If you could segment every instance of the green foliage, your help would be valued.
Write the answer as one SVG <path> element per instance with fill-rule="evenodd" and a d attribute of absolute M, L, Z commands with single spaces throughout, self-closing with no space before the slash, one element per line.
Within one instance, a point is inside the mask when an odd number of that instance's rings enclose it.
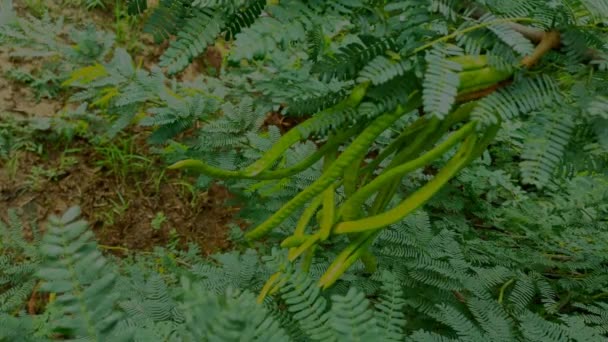
<path fill-rule="evenodd" d="M 111 294 L 116 280 L 116 275 L 107 266 L 106 261 L 92 240 L 93 235 L 85 221 L 79 220 L 80 208 L 74 207 L 60 217 L 50 217 L 48 230 L 42 239 L 40 248 L 44 261 L 35 275 L 42 281 L 41 291 L 57 294 L 57 299 L 51 304 L 58 307 L 55 316 L 56 321 L 51 324 L 53 331 L 72 336 L 86 336 L 96 339 L 104 339 L 111 338 L 119 340 L 127 340 L 127 336 L 117 336 L 116 327 L 117 322 L 121 319 L 121 315 L 114 310 L 115 302 L 118 298 L 118 293 Z"/>
<path fill-rule="evenodd" d="M 160 42 L 173 36 L 159 66 L 149 70 L 137 65 L 124 49 L 110 50 L 104 34 L 83 33 L 81 54 L 75 54 L 62 79 L 74 102 L 85 102 L 73 116 L 104 123 L 95 126 L 108 139 L 134 122 L 148 128 L 154 148 L 169 162 L 200 158 L 220 175 L 252 171 L 250 165 L 260 166 L 257 175 L 285 170 L 314 155 L 343 131 L 355 131 L 335 145 L 340 155 L 332 165 L 316 159 L 299 173 L 276 179 L 228 178 L 220 180 L 243 206 L 240 216 L 252 224 L 261 224 L 268 238 L 242 253 L 234 251 L 204 259 L 193 253 L 159 249 L 152 255 L 117 261 L 102 257 L 74 212 L 53 219 L 42 241 L 2 249 L 1 271 L 0 325 L 10 327 L 2 338 L 9 339 L 16 328 L 49 339 L 54 328 L 70 338 L 116 339 L 131 336 L 137 340 L 366 340 L 465 341 L 504 341 L 607 340 L 608 188 L 608 107 L 605 24 L 608 14 L 605 0 L 448 1 L 438 0 L 370 1 L 161 1 L 148 17 L 145 29 Z M 46 18 L 25 20 L 5 11 L 1 12 L 0 40 L 42 51 L 71 51 L 56 41 L 61 24 Z M 488 56 L 483 67 L 512 76 L 503 83 L 474 83 L 484 91 L 497 86 L 476 101 L 470 115 L 456 116 L 461 107 L 463 64 L 453 62 L 453 56 L 475 57 Z M 534 45 L 515 23 L 544 30 L 557 29 L 562 33 L 562 48 L 547 53 L 532 69 L 521 68 L 520 60 L 533 51 Z M 221 77 L 199 75 L 188 83 L 173 77 L 214 44 L 224 47 Z M 329 189 L 334 191 L 336 228 L 356 222 L 363 233 L 331 233 L 321 240 L 317 229 L 329 211 L 309 204 Z M 39 315 L 23 315 L 24 303 L 38 281 L 58 298 Z M 473 128 L 464 142 L 487 139 L 474 148 L 456 150 L 456 143 L 437 155 L 429 152 L 454 138 L 463 124 Z M 301 261 L 290 257 L 302 244 L 289 251 L 268 250 L 290 236 L 311 244 Z M 255 296 L 276 271 L 281 284 L 258 305 Z M 13 139 L 3 130 L 0 145 L 8 156 Z M 353 211 L 341 206 L 354 196 L 363 203 Z M 199 175 L 197 185 L 204 189 L 215 175 Z M 378 179 L 390 181 L 368 193 L 365 187 Z M 312 213 L 303 226 L 298 219 L 308 207 Z M 378 223 L 378 216 L 391 212 L 390 224 Z M 383 229 L 365 231 L 366 218 Z M 415 194 L 433 195 L 407 206 Z M 9 235 L 14 240 L 20 226 L 12 222 Z M 438 179 L 444 181 L 431 192 L 424 189 Z M 349 102 L 359 89 L 364 89 L 356 104 Z M 394 212 L 405 202 L 408 216 Z M 277 146 L 288 133 L 289 146 Z M 330 275 L 333 287 L 324 286 Z"/>

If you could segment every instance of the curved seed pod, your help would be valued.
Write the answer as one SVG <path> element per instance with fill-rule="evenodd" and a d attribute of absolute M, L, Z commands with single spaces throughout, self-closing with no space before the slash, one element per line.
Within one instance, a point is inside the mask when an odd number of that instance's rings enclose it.
<path fill-rule="evenodd" d="M 477 87 L 481 85 L 492 85 L 508 79 L 512 76 L 512 72 L 502 71 L 494 68 L 488 67 L 476 70 L 460 72 L 459 75 L 460 81 L 459 92 L 462 91 Z"/>
<path fill-rule="evenodd" d="M 343 179 L 344 190 L 346 197 L 351 196 L 356 190 L 359 176 L 360 166 L 366 155 L 362 154 L 353 163 L 353 167 L 346 168 L 344 172 Z"/>
<path fill-rule="evenodd" d="M 331 115 L 337 110 L 349 107 L 355 108 L 362 100 L 370 83 L 366 82 L 358 85 L 354 88 L 349 97 L 338 104 L 323 111 L 317 114 L 310 119 L 302 123 L 282 136 L 280 140 L 267 151 L 262 158 L 259 159 L 244 170 L 245 176 L 255 176 L 271 166 L 273 162 L 277 160 L 287 149 L 297 142 L 306 138 L 301 132 L 302 128 L 315 125 L 319 121 L 324 121 L 326 116 Z"/>
<path fill-rule="evenodd" d="M 459 89 L 457 96 L 457 101 L 458 103 L 459 99 L 466 98 L 466 95 L 484 90 L 489 88 L 496 87 L 501 83 L 499 82 L 486 82 L 488 83 L 484 83 L 472 86 L 468 88 L 465 88 Z"/>
<path fill-rule="evenodd" d="M 311 236 L 303 243 L 298 247 L 296 249 L 293 253 L 288 256 L 288 260 L 292 262 L 296 259 L 302 254 L 308 250 L 320 240 L 320 234 L 319 232 Z"/>
<path fill-rule="evenodd" d="M 439 118 L 432 118 L 426 128 L 417 135 L 413 143 L 409 145 L 395 156 L 385 171 L 389 170 L 419 154 L 421 152 L 430 144 L 434 144 L 440 135 L 437 129 L 440 123 Z M 371 211 L 372 214 L 378 213 L 386 206 L 397 190 L 399 180 L 394 180 L 384 189 L 377 195 L 372 206 Z"/>
<path fill-rule="evenodd" d="M 312 235 L 301 235 L 297 236 L 293 235 L 286 238 L 281 242 L 280 246 L 283 248 L 295 248 L 300 246 L 310 239 Z"/>
<path fill-rule="evenodd" d="M 362 173 L 364 173 L 364 177 L 362 183 L 366 183 L 368 178 L 381 162 L 397 150 L 401 148 L 407 141 L 411 141 L 413 136 L 423 130 L 429 122 L 426 117 L 421 117 L 407 128 L 386 148 L 368 165 L 363 168 Z M 476 104 L 475 102 L 470 102 L 463 104 L 449 114 L 444 120 L 444 125 L 448 127 L 448 128 L 454 124 L 468 119 L 472 110 Z"/>
<path fill-rule="evenodd" d="M 209 165 L 202 161 L 194 159 L 186 159 L 177 162 L 167 167 L 169 170 L 189 169 L 193 170 L 199 173 L 214 177 L 225 179 L 230 178 L 243 178 L 243 173 L 239 171 L 226 170 Z"/>
<path fill-rule="evenodd" d="M 314 251 L 315 253 L 317 245 L 314 245 L 307 251 L 304 257 L 304 259 L 302 263 L 302 270 L 305 272 L 309 272 L 312 262 L 314 255 Z"/>
<path fill-rule="evenodd" d="M 450 113 L 441 123 L 440 128 L 436 128 L 439 123 L 439 119 L 433 118 L 430 122 L 431 127 L 423 134 L 417 137 L 415 143 L 397 154 L 391 163 L 387 168 L 387 171 L 409 160 L 416 155 L 434 144 L 448 131 L 450 127 L 456 123 L 466 120 L 470 115 L 472 111 L 476 106 L 476 102 L 469 102 L 461 105 L 455 110 Z M 370 213 L 375 214 L 381 212 L 387 206 L 391 199 L 395 194 L 400 180 L 396 179 L 392 183 L 388 184 L 378 195 L 375 199 Z"/>
<path fill-rule="evenodd" d="M 265 298 L 270 294 L 276 291 L 280 282 L 280 277 L 282 276 L 282 272 L 278 272 L 274 273 L 267 281 L 260 292 L 258 296 L 257 301 L 258 304 L 262 304 Z"/>
<path fill-rule="evenodd" d="M 326 188 L 322 195 L 323 199 L 320 224 L 320 240 L 325 241 L 329 237 L 335 218 L 335 183 Z M 324 172 L 328 170 L 336 159 L 337 148 L 328 152 L 325 158 Z"/>
<path fill-rule="evenodd" d="M 498 123 L 495 124 L 487 128 L 482 138 L 476 148 L 473 152 L 470 158 L 469 162 L 471 162 L 481 156 L 481 155 L 489 145 L 493 141 L 501 127 L 501 118 L 497 114 Z"/>
<path fill-rule="evenodd" d="M 285 178 L 292 176 L 307 169 L 319 160 L 330 150 L 335 148 L 356 134 L 362 128 L 355 126 L 339 133 L 321 147 L 315 152 L 298 163 L 290 167 L 276 170 L 265 171 L 259 174 L 252 176 L 248 175 L 243 171 L 235 171 L 222 169 L 209 165 L 202 161 L 193 159 L 188 159 L 177 162 L 169 166 L 168 169 L 190 169 L 209 176 L 224 179 L 242 179 L 271 180 Z"/>
<path fill-rule="evenodd" d="M 448 58 L 449 61 L 455 62 L 461 65 L 464 71 L 469 71 L 483 68 L 488 66 L 488 55 L 463 55 L 461 56 L 456 56 Z"/>
<path fill-rule="evenodd" d="M 321 288 L 326 289 L 333 285 L 346 270 L 359 258 L 364 254 L 373 240 L 367 234 L 363 234 L 348 245 L 336 258 L 328 268 L 327 270 L 320 279 L 318 284 Z"/>
<path fill-rule="evenodd" d="M 440 144 L 425 154 L 413 160 L 396 167 L 388 170 L 360 189 L 351 197 L 345 201 L 339 211 L 338 217 L 343 218 L 342 213 L 352 211 L 360 211 L 364 202 L 377 191 L 386 187 L 390 183 L 396 179 L 401 179 L 404 175 L 428 164 L 435 160 L 448 151 L 459 142 L 474 131 L 475 123 L 471 122 L 461 128 Z"/>
<path fill-rule="evenodd" d="M 354 221 L 342 222 L 338 224 L 334 228 L 334 233 L 339 234 L 352 233 L 376 230 L 397 222 L 422 205 L 447 183 L 470 159 L 470 157 L 474 150 L 477 139 L 476 134 L 471 134 L 465 141 L 457 153 L 441 170 L 434 178 L 417 191 L 395 207 L 383 213 Z"/>
<path fill-rule="evenodd" d="M 297 224 L 294 232 L 294 236 L 299 236 L 303 235 L 307 226 L 317 210 L 321 205 L 323 201 L 323 196 L 319 196 L 314 199 L 311 203 L 303 212 Z"/>
<path fill-rule="evenodd" d="M 343 174 L 343 170 L 351 164 L 360 154 L 366 152 L 378 135 L 388 128 L 406 112 L 419 106 L 420 102 L 420 97 L 417 93 L 408 102 L 408 108 L 406 109 L 400 106 L 392 113 L 388 113 L 380 116 L 370 123 L 364 130 L 338 158 L 324 174 L 306 189 L 301 192 L 289 201 L 280 209 L 264 222 L 245 235 L 247 239 L 256 239 L 262 237 L 287 218 L 298 208 L 311 199 L 318 195 L 337 180 L 338 177 Z"/>
<path fill-rule="evenodd" d="M 362 168 L 361 173 L 365 174 L 362 183 L 365 183 L 370 174 L 380 165 L 380 163 L 396 151 L 402 148 L 404 144 L 411 140 L 414 135 L 418 133 L 425 128 L 429 121 L 425 118 L 421 117 L 409 126 L 396 138 L 383 150 L 380 153 L 377 157 L 366 166 Z"/>

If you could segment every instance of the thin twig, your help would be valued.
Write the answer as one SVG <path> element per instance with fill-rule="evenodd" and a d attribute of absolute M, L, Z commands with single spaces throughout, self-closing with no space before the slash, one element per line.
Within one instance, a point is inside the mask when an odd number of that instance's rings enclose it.
<path fill-rule="evenodd" d="M 522 65 L 526 67 L 526 68 L 530 68 L 536 64 L 542 57 L 550 51 L 557 48 L 561 45 L 561 34 L 557 31 L 552 31 L 548 32 L 543 32 L 543 36 L 537 46 L 532 55 L 526 56 L 522 61 Z"/>
<path fill-rule="evenodd" d="M 538 44 L 545 39 L 547 39 L 546 35 L 549 34 L 555 35 L 556 33 L 559 34 L 559 32 L 555 31 L 546 32 L 541 29 L 528 26 L 515 22 L 507 22 L 506 24 L 512 29 L 520 34 L 532 42 Z M 584 54 L 586 59 L 591 60 L 599 60 L 604 58 L 599 51 L 591 48 L 588 48 Z M 472 12 L 471 17 L 475 19 L 479 19 L 488 13 L 484 10 L 480 8 Z M 556 43 L 552 45 L 554 50 L 558 48 L 562 45 L 561 37 Z M 556 36 L 551 36 L 552 40 Z"/>

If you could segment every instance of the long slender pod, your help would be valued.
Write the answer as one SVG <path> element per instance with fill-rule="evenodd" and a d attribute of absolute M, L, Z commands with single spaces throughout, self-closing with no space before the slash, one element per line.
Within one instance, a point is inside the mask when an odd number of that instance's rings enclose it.
<path fill-rule="evenodd" d="M 318 285 L 324 289 L 328 288 L 335 283 L 340 276 L 358 259 L 366 253 L 367 249 L 373 241 L 368 234 L 362 234 L 353 241 L 335 258 L 319 281 Z"/>
<path fill-rule="evenodd" d="M 471 162 L 475 159 L 481 156 L 482 154 L 492 141 L 493 141 L 501 127 L 501 120 L 499 116 L 497 116 L 498 123 L 494 124 L 487 128 L 486 127 L 485 133 L 477 147 L 473 152 L 470 158 L 469 162 Z"/>
<path fill-rule="evenodd" d="M 330 235 L 332 226 L 333 226 L 335 218 L 335 183 L 328 186 L 324 191 L 322 195 L 322 207 L 320 223 L 320 240 L 325 241 Z M 337 149 L 329 151 L 325 159 L 324 171 L 327 171 L 335 161 L 336 157 Z"/>
<path fill-rule="evenodd" d="M 448 58 L 449 61 L 456 62 L 462 66 L 462 71 L 468 71 L 475 70 L 483 68 L 487 66 L 489 61 L 487 55 L 462 55 L 460 56 L 455 56 Z"/>
<path fill-rule="evenodd" d="M 512 77 L 512 72 L 499 70 L 495 68 L 491 67 L 486 67 L 484 68 L 470 71 L 466 71 L 459 73 L 460 84 L 459 89 L 459 93 L 471 91 L 471 88 L 475 88 L 481 85 L 488 85 L 496 84 L 500 82 L 504 81 Z"/>
<path fill-rule="evenodd" d="M 404 217 L 422 205 L 427 201 L 451 179 L 470 159 L 470 157 L 474 150 L 477 139 L 477 134 L 471 134 L 463 143 L 457 153 L 440 171 L 434 178 L 394 208 L 380 214 L 353 221 L 341 222 L 335 226 L 333 232 L 337 234 L 355 233 L 379 229 L 399 221 Z"/>
<path fill-rule="evenodd" d="M 363 99 L 370 83 L 366 82 L 358 85 L 354 88 L 349 97 L 340 103 L 317 114 L 310 119 L 302 123 L 282 136 L 278 142 L 259 159 L 244 170 L 245 175 L 250 176 L 254 176 L 269 168 L 287 149 L 300 140 L 307 138 L 302 132 L 302 128 L 315 125 L 319 121 L 323 121 L 327 115 L 331 115 L 337 111 L 350 107 L 355 108 Z"/>
<path fill-rule="evenodd" d="M 481 140 L 477 144 L 477 137 L 473 132 L 461 146 L 458 153 L 449 161 L 435 178 L 416 193 L 402 203 L 399 207 L 390 211 L 391 215 L 400 213 L 401 218 L 396 218 L 399 220 L 404 217 L 427 200 L 458 172 L 485 150 L 487 146 L 493 139 L 498 131 L 500 125 L 495 125 L 487 129 Z M 351 243 L 334 261 L 330 266 L 319 282 L 319 286 L 326 289 L 333 285 L 339 278 L 358 258 L 362 258 L 368 246 L 370 246 L 380 232 L 382 227 L 391 223 L 385 221 L 386 225 L 369 229 L 363 229 L 370 222 L 365 220 L 354 221 L 359 223 L 359 229 L 353 229 L 360 232 L 356 240 Z M 343 230 L 348 230 L 346 225 L 339 226 L 335 228 L 334 233 L 343 233 Z M 350 228 L 356 228 L 352 224 Z M 400 209 L 405 211 L 399 213 Z M 345 232 L 350 236 L 350 232 Z M 421 194 L 424 196 L 416 196 Z M 362 225 L 360 221 L 364 221 Z"/>
<path fill-rule="evenodd" d="M 413 139 L 413 137 L 426 127 L 428 121 L 425 117 L 421 117 L 408 127 L 384 149 L 380 153 L 378 156 L 367 165 L 362 168 L 360 172 L 362 176 L 361 183 L 366 183 L 369 178 L 376 169 L 384 160 L 397 151 L 402 149 L 405 144 Z"/>
<path fill-rule="evenodd" d="M 244 179 L 267 180 L 271 180 L 284 178 L 292 176 L 307 169 L 323 157 L 328 151 L 337 147 L 353 136 L 361 130 L 361 126 L 354 126 L 335 135 L 332 139 L 328 141 L 312 154 L 291 167 L 275 170 L 268 170 L 256 175 L 249 175 L 243 171 L 226 170 L 212 166 L 200 160 L 188 159 L 176 162 L 167 168 L 171 169 L 190 169 L 209 176 L 225 179 Z"/>
<path fill-rule="evenodd" d="M 319 240 L 320 238 L 320 232 L 315 233 L 317 234 L 312 235 L 303 243 L 297 247 L 296 247 L 295 251 L 288 256 L 288 260 L 292 262 L 305 252 L 315 245 Z"/>
<path fill-rule="evenodd" d="M 385 130 L 389 127 L 405 113 L 420 105 L 421 99 L 417 92 L 410 97 L 407 108 L 400 106 L 393 112 L 384 114 L 372 121 L 354 141 L 342 153 L 326 172 L 312 184 L 289 201 L 269 218 L 264 222 L 245 235 L 247 239 L 256 239 L 262 237 L 287 218 L 299 207 L 322 192 L 342 175 L 345 168 L 351 166 L 352 162 L 357 159 L 359 155 L 368 149 L 376 138 Z"/>
<path fill-rule="evenodd" d="M 369 197 L 379 190 L 384 188 L 396 179 L 400 179 L 406 174 L 426 165 L 435 160 L 448 151 L 463 139 L 474 131 L 475 123 L 470 122 L 451 135 L 444 141 L 431 150 L 420 157 L 388 170 L 380 175 L 357 191 L 354 195 L 347 199 L 342 205 L 338 213 L 339 218 L 345 218 L 342 213 L 347 212 L 355 212 L 360 211 L 363 204 Z"/>
<path fill-rule="evenodd" d="M 314 256 L 317 246 L 315 245 L 308 250 L 307 251 L 302 262 L 302 270 L 305 272 L 309 272 Z"/>
<path fill-rule="evenodd" d="M 318 208 L 320 207 L 323 201 L 323 196 L 319 196 L 314 199 L 308 207 L 304 210 L 297 223 L 296 228 L 294 232 L 294 236 L 299 236 L 303 235 L 307 226 L 313 217 Z"/>
<path fill-rule="evenodd" d="M 426 146 L 435 142 L 433 137 L 437 136 L 436 132 L 440 123 L 439 119 L 433 118 L 430 121 L 427 127 L 417 135 L 415 140 L 405 148 L 395 155 L 392 161 L 383 172 L 385 172 L 414 157 L 424 150 Z M 393 180 L 387 187 L 380 191 L 374 200 L 371 211 L 374 214 L 382 210 L 394 195 L 397 190 L 399 180 Z"/>
<path fill-rule="evenodd" d="M 407 142 L 413 140 L 416 135 L 428 125 L 429 121 L 426 117 L 421 117 L 407 128 L 383 150 L 374 160 L 364 167 L 362 169 L 363 178 L 362 183 L 366 183 L 368 178 L 381 162 L 397 150 L 401 149 Z M 468 119 L 475 103 L 469 101 L 469 103 L 461 105 L 458 109 L 452 112 L 446 117 L 445 121 L 449 127 L 454 124 Z"/>
<path fill-rule="evenodd" d="M 398 154 L 393 159 L 391 163 L 387 168 L 387 171 L 411 159 L 421 152 L 432 146 L 448 131 L 451 126 L 468 118 L 476 105 L 476 102 L 469 102 L 461 105 L 451 113 L 439 124 L 439 119 L 435 118 L 431 119 L 431 123 L 426 134 L 417 137 L 416 141 Z M 395 179 L 392 183 L 388 184 L 376 197 L 372 206 L 371 213 L 375 214 L 383 210 L 388 204 L 397 191 L 400 179 Z"/>
<path fill-rule="evenodd" d="M 344 191 L 347 198 L 353 194 L 356 191 L 360 174 L 360 166 L 362 162 L 365 157 L 365 154 L 361 154 L 353 163 L 352 167 L 345 169 L 343 177 L 343 181 Z"/>

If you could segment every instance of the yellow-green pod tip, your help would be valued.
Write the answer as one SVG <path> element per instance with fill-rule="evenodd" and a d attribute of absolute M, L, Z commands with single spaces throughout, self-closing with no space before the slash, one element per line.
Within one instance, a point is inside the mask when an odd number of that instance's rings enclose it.
<path fill-rule="evenodd" d="M 177 162 L 167 167 L 167 168 L 172 170 L 188 168 L 193 168 L 200 167 L 202 163 L 201 161 L 193 159 L 186 159 Z"/>

